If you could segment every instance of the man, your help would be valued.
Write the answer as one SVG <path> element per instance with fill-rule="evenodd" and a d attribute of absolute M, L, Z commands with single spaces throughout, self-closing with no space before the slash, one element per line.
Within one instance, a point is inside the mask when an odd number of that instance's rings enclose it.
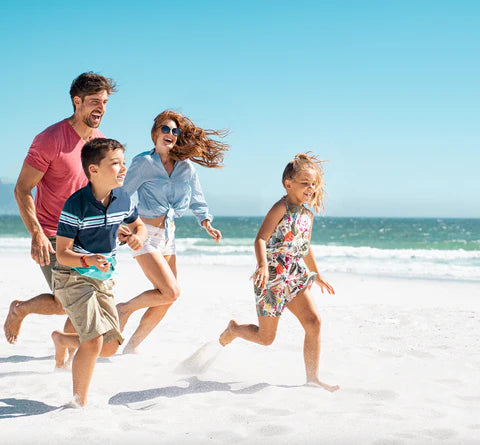
<path fill-rule="evenodd" d="M 55 264 L 55 239 L 59 217 L 65 201 L 72 194 L 88 182 L 83 170 L 80 157 L 82 148 L 89 140 L 104 136 L 98 129 L 106 108 L 109 96 L 117 89 L 114 80 L 91 72 L 80 74 L 72 83 L 70 91 L 74 112 L 72 116 L 51 126 L 36 136 L 27 154 L 16 184 L 14 192 L 22 220 L 32 237 L 31 246 L 31 256 L 40 266 L 50 288 L 52 290 L 52 268 Z M 8 342 L 12 344 L 16 343 L 23 319 L 30 313 L 47 315 L 64 314 L 62 306 L 51 293 L 44 293 L 25 301 L 16 300 L 12 302 L 4 326 L 5 335 Z M 72 327 L 68 320 L 64 329 L 72 333 Z M 32 195 L 32 189 L 37 187 L 35 201 Z"/>

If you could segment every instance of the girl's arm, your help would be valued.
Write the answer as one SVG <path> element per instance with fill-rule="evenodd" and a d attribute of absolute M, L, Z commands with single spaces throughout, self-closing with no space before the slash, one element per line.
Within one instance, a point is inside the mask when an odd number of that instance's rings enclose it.
<path fill-rule="evenodd" d="M 65 266 L 74 267 L 78 268 L 83 267 L 94 266 L 103 272 L 107 272 L 110 268 L 110 264 L 104 255 L 96 254 L 83 255 L 80 253 L 73 252 L 73 239 L 61 236 L 56 236 L 56 257 L 59 263 Z"/>
<path fill-rule="evenodd" d="M 257 234 L 254 245 L 257 262 L 257 268 L 255 272 L 252 276 L 255 286 L 262 289 L 266 286 L 269 276 L 266 252 L 266 244 L 285 213 L 286 207 L 284 200 L 278 200 L 267 214 Z"/>
<path fill-rule="evenodd" d="M 319 272 L 315 257 L 310 243 L 311 235 L 313 227 L 313 214 L 312 216 L 312 224 L 310 229 L 309 238 L 309 249 L 307 254 L 304 258 L 304 262 L 309 270 L 316 273 L 317 275 L 315 279 L 315 283 L 319 285 L 321 290 L 323 294 L 325 288 L 329 294 L 335 294 L 333 287 L 327 282 L 323 280 Z"/>

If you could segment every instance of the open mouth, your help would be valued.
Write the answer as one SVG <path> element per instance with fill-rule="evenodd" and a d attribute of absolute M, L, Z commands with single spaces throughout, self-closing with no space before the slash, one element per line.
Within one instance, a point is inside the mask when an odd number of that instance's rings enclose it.
<path fill-rule="evenodd" d="M 102 114 L 100 113 L 95 112 L 91 114 L 91 117 L 94 122 L 100 122 L 101 118 L 102 118 Z"/>
<path fill-rule="evenodd" d="M 173 143 L 173 139 L 169 137 L 165 137 L 167 138 L 164 138 L 164 142 L 168 144 L 172 144 Z"/>

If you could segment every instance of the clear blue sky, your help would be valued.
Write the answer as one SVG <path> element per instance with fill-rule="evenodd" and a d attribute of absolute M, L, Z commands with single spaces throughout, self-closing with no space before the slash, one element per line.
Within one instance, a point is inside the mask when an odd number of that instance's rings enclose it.
<path fill-rule="evenodd" d="M 214 215 L 262 215 L 283 192 L 280 180 L 284 165 L 298 152 L 310 150 L 330 161 L 325 165 L 327 186 L 326 216 L 397 216 L 480 217 L 480 130 L 480 1 L 280 1 L 200 1 L 84 1 L 80 2 L 3 0 L 0 15 L 1 60 L 0 81 L 1 86 L 0 129 L 2 137 L 0 179 L 15 181 L 32 138 L 48 126 L 72 114 L 68 92 L 72 79 L 82 72 L 91 70 L 116 79 L 119 92 L 112 96 L 100 130 L 127 145 L 127 164 L 135 154 L 151 148 L 150 129 L 154 116 L 168 107 L 185 113 L 201 126 L 211 128 L 229 128 L 232 147 L 223 170 L 198 169 L 202 185 Z"/>

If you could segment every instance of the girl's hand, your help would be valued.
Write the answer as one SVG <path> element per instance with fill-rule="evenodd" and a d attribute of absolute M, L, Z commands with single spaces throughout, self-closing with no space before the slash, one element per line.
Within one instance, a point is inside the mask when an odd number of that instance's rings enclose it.
<path fill-rule="evenodd" d="M 330 294 L 335 294 L 335 292 L 332 286 L 327 282 L 323 280 L 320 276 L 321 275 L 317 275 L 316 280 L 315 278 L 315 283 L 319 285 L 321 289 L 322 293 L 324 293 L 324 288 Z"/>
<path fill-rule="evenodd" d="M 215 242 L 219 242 L 221 240 L 222 236 L 221 232 L 210 225 L 210 220 L 206 220 L 202 222 L 202 226 L 204 227 L 206 231 L 212 238 Z"/>
<path fill-rule="evenodd" d="M 138 250 L 143 246 L 143 242 L 140 239 L 136 234 L 131 234 L 127 239 L 127 243 L 132 250 Z"/>
<path fill-rule="evenodd" d="M 253 280 L 255 287 L 259 288 L 263 290 L 266 286 L 269 276 L 268 267 L 269 266 L 265 265 L 263 266 L 259 266 L 254 273 L 250 278 L 250 279 L 254 279 Z"/>
<path fill-rule="evenodd" d="M 110 262 L 108 262 L 106 256 L 98 254 L 93 254 L 85 257 L 85 262 L 90 266 L 94 266 L 98 269 L 103 272 L 108 272 L 110 268 Z"/>

